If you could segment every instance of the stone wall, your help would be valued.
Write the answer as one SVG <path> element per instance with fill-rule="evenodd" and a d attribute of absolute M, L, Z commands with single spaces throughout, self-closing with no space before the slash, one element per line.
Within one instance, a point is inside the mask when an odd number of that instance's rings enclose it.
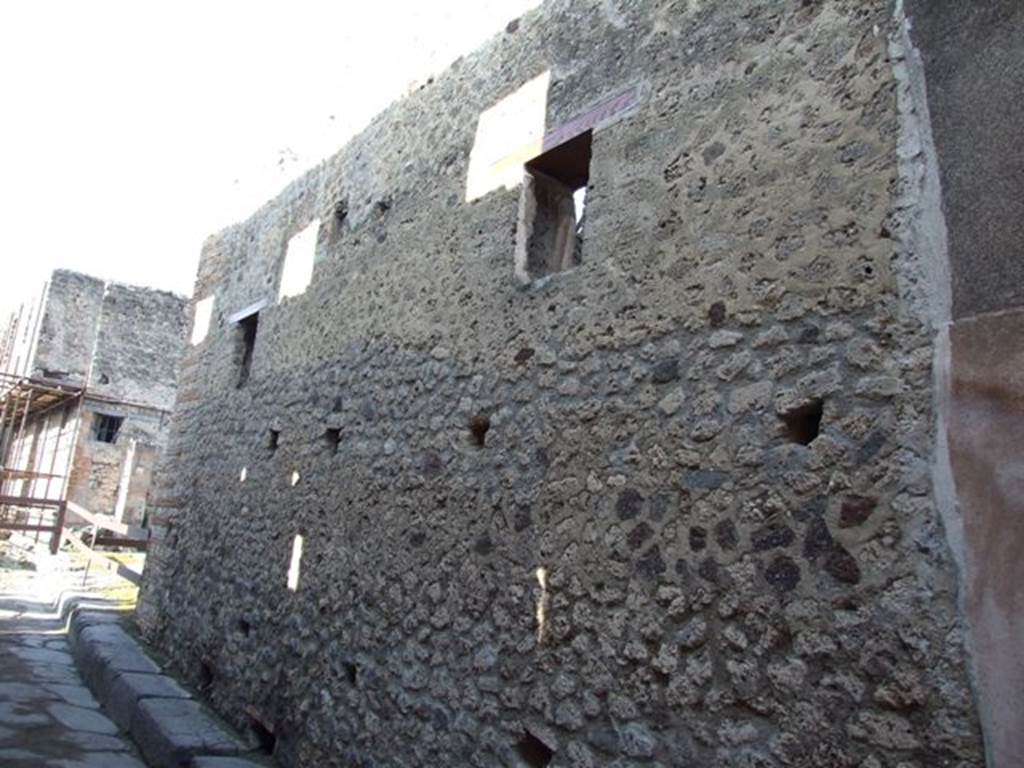
<path fill-rule="evenodd" d="M 194 302 L 212 315 L 187 352 L 157 502 L 158 541 L 151 550 L 139 618 L 148 635 L 236 724 L 272 734 L 284 765 L 669 766 L 980 766 L 981 734 L 968 684 L 954 564 L 931 493 L 933 326 L 911 301 L 909 277 L 928 256 L 906 248 L 896 81 L 888 44 L 896 31 L 887 2 L 650 2 L 549 2 L 378 118 L 363 134 L 245 221 L 210 238 L 204 247 Z M 547 135 L 562 135 L 615 93 L 637 93 L 636 107 L 594 127 L 580 266 L 523 285 L 514 264 L 522 201 L 519 187 L 466 194 L 479 116 L 545 72 Z M 303 293 L 277 300 L 289 239 L 319 220 L 313 279 Z"/>
<path fill-rule="evenodd" d="M 69 486 L 69 498 L 89 510 L 103 514 L 114 515 L 130 524 L 141 525 L 145 519 L 152 476 L 159 453 L 165 448 L 170 418 L 169 412 L 114 403 L 87 401 L 82 413 L 83 422 L 76 445 Z M 99 441 L 95 433 L 96 423 L 102 415 L 116 415 L 124 420 L 114 443 Z"/>
<path fill-rule="evenodd" d="M 173 405 L 178 364 L 185 344 L 187 299 L 172 293 L 110 282 L 71 271 L 55 270 L 48 285 L 33 358 L 26 372 L 39 378 L 86 385 L 88 390 L 81 412 L 69 484 L 69 499 L 97 513 L 115 514 L 132 524 L 142 522 L 155 458 L 167 441 L 170 409 Z M 75 424 L 60 413 L 51 413 L 26 428 L 26 435 L 40 434 L 34 449 L 13 447 L 23 464 L 32 463 L 36 471 L 62 473 Z M 96 425 L 101 415 L 124 419 L 113 443 L 97 440 Z M 60 495 L 61 483 L 35 483 L 35 492 Z M 63 435 L 58 451 L 57 433 Z"/>
<path fill-rule="evenodd" d="M 56 270 L 51 278 L 34 361 L 34 375 L 46 378 L 57 378 L 85 384 L 98 395 L 169 410 L 173 404 L 177 367 L 184 344 L 186 319 L 186 299 L 173 293 L 110 282 L 75 272 Z"/>
<path fill-rule="evenodd" d="M 184 349 L 187 319 L 185 302 L 180 296 L 167 292 L 109 283 L 104 300 L 93 372 L 90 388 L 108 397 L 147 405 L 167 411 L 173 406 L 178 364 Z"/>
<path fill-rule="evenodd" d="M 98 321 L 103 304 L 105 283 L 98 278 L 65 270 L 57 270 L 52 274 L 48 289 L 35 352 L 32 375 L 43 378 L 66 379 L 79 384 L 86 383 L 95 346 Z"/>

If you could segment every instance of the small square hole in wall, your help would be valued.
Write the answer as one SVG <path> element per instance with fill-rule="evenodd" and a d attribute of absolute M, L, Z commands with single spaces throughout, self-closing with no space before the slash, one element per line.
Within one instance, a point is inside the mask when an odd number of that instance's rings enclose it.
<path fill-rule="evenodd" d="M 324 445 L 328 453 L 332 454 L 337 453 L 340 444 L 341 436 L 341 432 L 340 428 L 326 428 L 323 434 Z"/>
<path fill-rule="evenodd" d="M 554 756 L 553 750 L 545 743 L 528 731 L 526 731 L 515 745 L 515 750 L 523 761 L 531 768 L 544 768 L 550 764 Z"/>
<path fill-rule="evenodd" d="M 258 321 L 259 313 L 256 312 L 238 321 L 237 333 L 240 347 L 239 352 L 239 372 L 237 387 L 241 389 L 247 382 L 251 372 L 252 360 L 258 328 Z"/>
<path fill-rule="evenodd" d="M 123 417 L 105 414 L 95 413 L 93 423 L 93 437 L 95 441 L 113 444 L 116 442 L 117 436 L 124 421 Z"/>
<path fill-rule="evenodd" d="M 582 262 L 582 246 L 587 188 L 591 156 L 592 132 L 588 131 L 545 152 L 527 163 L 520 204 L 516 246 L 516 269 L 521 278 L 530 281 L 577 266 Z"/>
<path fill-rule="evenodd" d="M 272 452 L 277 450 L 279 444 L 280 430 L 271 429 L 268 431 L 267 444 L 268 449 Z"/>
<path fill-rule="evenodd" d="M 261 753 L 272 756 L 276 748 L 277 738 L 273 727 L 254 706 L 246 706 L 244 711 L 248 717 L 248 730 L 251 741 L 255 742 L 257 748 Z"/>
<path fill-rule="evenodd" d="M 200 691 L 204 691 L 210 689 L 213 685 L 215 681 L 215 674 L 213 666 L 205 660 L 199 660 L 199 667 L 198 674 L 199 678 L 198 687 Z"/>
<path fill-rule="evenodd" d="M 476 447 L 483 448 L 486 444 L 486 436 L 491 426 L 489 417 L 484 413 L 480 413 L 471 418 L 469 424 L 469 428 L 471 441 Z"/>
<path fill-rule="evenodd" d="M 336 231 L 340 231 L 347 219 L 348 215 L 348 203 L 346 199 L 338 199 L 334 204 L 332 208 L 332 219 L 333 225 Z"/>

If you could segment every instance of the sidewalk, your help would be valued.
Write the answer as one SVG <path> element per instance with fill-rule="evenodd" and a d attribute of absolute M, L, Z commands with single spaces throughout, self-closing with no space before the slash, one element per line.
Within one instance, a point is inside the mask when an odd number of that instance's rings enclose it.
<path fill-rule="evenodd" d="M 146 768 L 132 744 L 118 733 L 116 725 L 99 711 L 99 706 L 81 679 L 69 652 L 62 610 L 71 598 L 107 610 L 115 609 L 131 596 L 115 576 L 93 571 L 83 585 L 84 572 L 65 555 L 32 557 L 30 550 L 11 541 L 0 541 L 0 764 L 8 768 Z"/>

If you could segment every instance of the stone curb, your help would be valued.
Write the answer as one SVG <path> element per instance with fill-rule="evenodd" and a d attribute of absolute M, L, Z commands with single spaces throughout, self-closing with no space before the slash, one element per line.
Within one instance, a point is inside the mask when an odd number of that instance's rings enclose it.
<path fill-rule="evenodd" d="M 267 763 L 250 760 L 243 756 L 247 749 L 242 740 L 226 728 L 173 679 L 163 674 L 159 666 L 147 656 L 137 641 L 120 626 L 121 614 L 74 609 L 71 615 L 68 641 L 73 659 L 87 685 L 108 715 L 136 744 L 148 763 L 154 768 L 260 768 Z"/>

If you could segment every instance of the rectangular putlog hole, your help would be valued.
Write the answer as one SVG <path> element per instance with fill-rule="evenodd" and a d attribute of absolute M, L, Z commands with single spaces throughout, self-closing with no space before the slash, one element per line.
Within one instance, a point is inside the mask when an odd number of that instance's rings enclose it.
<path fill-rule="evenodd" d="M 823 414 L 823 399 L 815 398 L 807 402 L 789 409 L 780 415 L 786 436 L 791 442 L 803 445 L 809 445 L 818 437 Z"/>
<path fill-rule="evenodd" d="M 277 739 L 273 725 L 269 723 L 255 707 L 247 705 L 244 709 L 248 722 L 248 730 L 252 740 L 256 743 L 258 750 L 263 753 L 272 756 L 276 747 Z"/>
<path fill-rule="evenodd" d="M 484 412 L 476 415 L 470 420 L 469 427 L 470 435 L 472 443 L 476 446 L 482 448 L 486 445 L 486 436 L 491 426 L 489 417 Z"/>
<path fill-rule="evenodd" d="M 544 768 L 549 765 L 555 753 L 545 743 L 528 731 L 525 731 L 515 746 L 516 751 L 525 763 L 532 768 Z"/>
<path fill-rule="evenodd" d="M 327 427 L 323 434 L 323 440 L 326 450 L 330 453 L 337 453 L 340 445 L 341 436 L 341 432 L 340 428 Z"/>

